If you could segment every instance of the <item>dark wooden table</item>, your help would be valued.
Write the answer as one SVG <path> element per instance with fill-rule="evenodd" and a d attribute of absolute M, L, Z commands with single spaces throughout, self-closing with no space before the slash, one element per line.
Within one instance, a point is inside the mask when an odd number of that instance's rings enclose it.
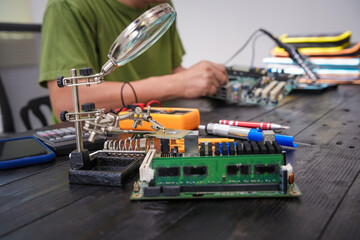
<path fill-rule="evenodd" d="M 131 183 L 124 188 L 78 185 L 69 185 L 68 178 L 69 160 L 65 157 L 57 158 L 55 162 L 0 172 L 0 239 L 178 239 L 360 239 L 360 98 L 360 86 L 340 86 L 335 90 L 328 91 L 322 94 L 291 94 L 277 107 L 223 105 L 203 100 L 187 101 L 187 107 L 201 107 L 201 123 L 216 122 L 222 118 L 275 122 L 292 127 L 282 134 L 293 135 L 300 146 L 294 150 L 287 150 L 288 161 L 294 166 L 296 183 L 304 193 L 300 199 L 273 198 L 263 199 L 243 199 L 172 201 L 130 202 L 129 198 L 132 187 Z"/>

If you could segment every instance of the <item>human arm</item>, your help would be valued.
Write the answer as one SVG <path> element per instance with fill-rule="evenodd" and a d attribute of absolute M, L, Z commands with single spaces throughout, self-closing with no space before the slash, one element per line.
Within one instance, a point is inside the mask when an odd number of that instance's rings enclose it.
<path fill-rule="evenodd" d="M 117 15 L 112 16 L 112 8 L 120 9 L 117 4 L 109 6 L 100 0 L 102 12 L 95 12 L 100 14 L 98 18 L 85 13 L 92 13 L 90 6 L 82 5 L 78 2 L 68 1 L 64 6 L 64 2 L 53 0 L 45 13 L 43 28 L 42 52 L 39 82 L 48 87 L 51 101 L 56 117 L 63 110 L 72 111 L 71 88 L 58 88 L 55 80 L 49 80 L 61 75 L 67 76 L 70 68 L 92 67 L 98 73 L 101 68 L 102 64 L 108 61 L 107 54 L 112 42 L 128 23 L 119 19 Z M 105 82 L 95 86 L 87 87 L 79 86 L 80 103 L 94 102 L 97 108 L 111 109 L 121 107 L 120 92 L 123 85 L 120 81 L 130 81 L 136 92 L 139 102 L 146 102 L 153 99 L 166 100 L 177 98 L 191 98 L 214 94 L 219 86 L 227 82 L 226 70 L 223 66 L 206 61 L 201 62 L 187 69 L 180 66 L 184 50 L 174 24 L 157 43 L 137 58 L 113 72 L 105 77 Z M 124 86 L 123 96 L 127 105 L 136 101 L 130 86 Z M 102 11 L 113 17 L 113 21 L 104 21 Z M 110 32 L 104 32 L 109 29 L 113 30 Z M 58 19 L 54 16 L 63 16 Z M 133 15 L 129 21 L 135 18 Z M 105 27 L 100 27 L 102 23 Z"/>
<path fill-rule="evenodd" d="M 172 74 L 161 76 L 150 77 L 145 79 L 131 82 L 131 84 L 134 88 L 139 102 L 146 102 L 150 100 L 155 99 L 162 101 L 179 98 L 194 98 L 202 96 L 206 96 L 215 94 L 218 87 L 228 82 L 225 68 L 221 65 L 207 61 L 202 61 L 186 69 L 180 66 L 174 69 Z M 104 108 L 108 110 L 120 107 L 122 106 L 120 92 L 123 83 L 119 82 L 105 82 L 98 85 L 92 85 L 91 87 L 79 86 L 80 104 L 90 102 L 94 102 L 97 108 Z M 69 87 L 59 88 L 55 80 L 47 81 L 51 103 L 55 114 L 57 118 L 62 110 L 72 111 L 72 89 Z M 129 86 L 124 86 L 123 96 L 126 104 L 135 103 L 135 96 Z"/>

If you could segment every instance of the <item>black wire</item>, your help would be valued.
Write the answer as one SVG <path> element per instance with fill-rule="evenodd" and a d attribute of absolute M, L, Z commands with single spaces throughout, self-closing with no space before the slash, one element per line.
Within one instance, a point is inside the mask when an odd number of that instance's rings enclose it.
<path fill-rule="evenodd" d="M 126 82 L 124 82 L 121 88 L 120 95 L 122 103 L 122 106 L 126 106 L 125 105 L 123 97 L 123 89 L 126 84 Z"/>
<path fill-rule="evenodd" d="M 258 38 L 263 36 L 263 34 L 260 34 L 258 35 L 253 39 L 252 44 L 252 53 L 251 57 L 250 68 L 252 68 L 254 64 L 255 57 L 256 53 L 255 55 L 255 50 L 256 42 Z"/>
<path fill-rule="evenodd" d="M 237 52 L 234 53 L 236 54 L 234 54 L 226 61 L 225 61 L 224 65 L 226 65 L 237 56 L 240 52 L 244 50 L 244 49 L 248 44 L 253 37 L 259 32 L 259 29 L 255 30 L 257 31 L 254 31 L 244 44 L 243 44 Z"/>
<path fill-rule="evenodd" d="M 128 84 L 131 88 L 134 94 L 135 98 L 135 101 L 137 104 L 138 100 L 135 90 L 131 84 L 129 82 L 125 81 L 122 86 L 121 89 L 120 94 L 123 108 L 125 105 L 125 104 L 123 96 L 123 90 L 125 85 Z"/>
<path fill-rule="evenodd" d="M 132 85 L 128 82 L 127 81 L 128 84 L 131 88 L 134 94 L 135 98 L 135 102 L 138 103 L 138 100 L 135 90 Z"/>

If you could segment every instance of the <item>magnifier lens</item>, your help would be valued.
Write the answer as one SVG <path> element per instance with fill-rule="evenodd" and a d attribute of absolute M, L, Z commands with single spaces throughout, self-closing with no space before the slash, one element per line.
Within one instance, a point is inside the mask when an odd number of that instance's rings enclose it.
<path fill-rule="evenodd" d="M 108 56 L 110 60 L 120 66 L 124 65 L 140 55 L 155 43 L 168 29 L 174 21 L 176 17 L 176 13 L 172 7 L 169 4 L 165 3 L 152 8 L 144 13 L 127 27 L 117 38 L 110 49 Z"/>

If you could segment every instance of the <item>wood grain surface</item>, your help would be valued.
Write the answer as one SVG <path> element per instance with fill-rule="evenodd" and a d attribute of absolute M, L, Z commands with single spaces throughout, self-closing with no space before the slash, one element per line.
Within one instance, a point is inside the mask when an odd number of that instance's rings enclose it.
<path fill-rule="evenodd" d="M 296 182 L 304 195 L 297 199 L 274 198 L 256 199 L 222 199 L 208 200 L 131 202 L 129 198 L 132 190 L 132 183 L 127 184 L 124 188 L 80 185 L 70 185 L 68 179 L 68 170 L 70 165 L 66 157 L 57 158 L 55 162 L 0 172 L 0 239 L 360 239 L 360 86 L 340 86 L 335 90 L 328 91 L 321 94 L 290 94 L 278 107 L 270 107 L 247 105 L 226 105 L 220 102 L 204 99 L 193 101 L 177 101 L 176 104 L 186 107 L 199 107 L 201 111 L 201 123 L 217 122 L 221 119 L 230 119 L 274 122 L 290 126 L 283 134 L 294 136 L 299 146 L 295 149 L 287 149 L 287 160 L 294 166 Z"/>

